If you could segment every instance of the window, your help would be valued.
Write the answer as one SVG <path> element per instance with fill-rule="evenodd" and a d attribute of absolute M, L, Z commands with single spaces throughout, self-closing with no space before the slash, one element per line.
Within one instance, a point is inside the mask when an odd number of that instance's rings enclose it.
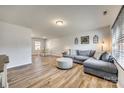
<path fill-rule="evenodd" d="M 40 50 L 41 48 L 41 42 L 39 41 L 35 41 L 35 50 Z"/>
<path fill-rule="evenodd" d="M 117 21 L 116 19 L 114 26 L 113 24 L 112 33 L 112 53 L 114 57 L 115 57 L 117 61 L 121 66 L 122 67 L 124 68 L 124 8 L 122 8 L 119 15 L 118 16 Z"/>

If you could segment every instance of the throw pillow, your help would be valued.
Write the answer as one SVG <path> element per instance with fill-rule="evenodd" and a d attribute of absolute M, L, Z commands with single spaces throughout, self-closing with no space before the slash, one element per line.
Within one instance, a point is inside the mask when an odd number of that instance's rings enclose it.
<path fill-rule="evenodd" d="M 112 63 L 114 63 L 114 57 L 110 55 L 109 58 L 109 60 L 108 61 Z"/>
<path fill-rule="evenodd" d="M 95 50 L 91 50 L 90 53 L 89 57 L 93 57 L 96 51 Z"/>
<path fill-rule="evenodd" d="M 109 61 L 110 54 L 106 52 L 105 52 L 100 56 L 100 60 L 102 60 L 106 62 L 110 62 Z"/>

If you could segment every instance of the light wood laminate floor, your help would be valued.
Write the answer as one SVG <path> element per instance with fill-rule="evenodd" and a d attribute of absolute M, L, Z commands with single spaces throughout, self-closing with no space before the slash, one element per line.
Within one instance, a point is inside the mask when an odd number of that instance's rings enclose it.
<path fill-rule="evenodd" d="M 63 88 L 67 87 L 68 88 L 116 88 L 116 83 L 113 83 L 109 81 L 87 74 L 86 75 L 83 71 L 83 65 L 78 64 L 74 64 L 74 67 L 72 69 L 66 70 L 62 70 L 57 68 L 56 65 L 56 58 L 58 57 L 43 57 L 33 56 L 32 60 L 33 62 L 32 64 L 24 66 L 13 68 L 8 70 L 8 79 L 9 87 L 12 88 L 30 88 L 34 87 L 39 88 L 46 88 L 44 87 L 51 88 L 59 88 L 57 87 Z"/>

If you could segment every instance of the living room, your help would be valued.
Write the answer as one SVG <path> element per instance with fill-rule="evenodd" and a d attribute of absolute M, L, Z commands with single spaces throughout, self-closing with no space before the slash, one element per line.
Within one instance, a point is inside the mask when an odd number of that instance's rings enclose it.
<path fill-rule="evenodd" d="M 5 5 L 0 7 L 0 56 L 0 60 L 1 64 L 0 67 L 1 75 L 1 87 L 18 88 L 38 88 L 42 87 L 53 88 L 115 88 L 124 87 L 123 75 L 124 76 L 122 52 L 116 53 L 119 46 L 119 51 L 123 50 L 123 45 L 117 45 L 124 42 L 116 43 L 119 38 L 117 31 L 120 31 L 119 36 L 123 35 L 123 31 L 119 25 L 124 23 L 123 19 L 124 11 L 123 5 L 62 5 L 54 5 L 52 6 L 48 5 L 42 6 L 44 5 L 35 5 L 11 6 Z M 6 61 L 3 64 L 2 61 Z M 124 39 L 120 38 L 122 40 Z"/>

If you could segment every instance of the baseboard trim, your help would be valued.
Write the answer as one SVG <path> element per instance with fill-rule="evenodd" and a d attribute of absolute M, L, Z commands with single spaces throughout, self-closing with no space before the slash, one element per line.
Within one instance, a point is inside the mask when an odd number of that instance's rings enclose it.
<path fill-rule="evenodd" d="M 32 64 L 33 63 L 27 63 L 29 64 L 25 64 L 17 66 L 16 66 L 9 68 L 7 68 L 7 70 L 11 70 L 23 67 L 25 67 Z"/>

